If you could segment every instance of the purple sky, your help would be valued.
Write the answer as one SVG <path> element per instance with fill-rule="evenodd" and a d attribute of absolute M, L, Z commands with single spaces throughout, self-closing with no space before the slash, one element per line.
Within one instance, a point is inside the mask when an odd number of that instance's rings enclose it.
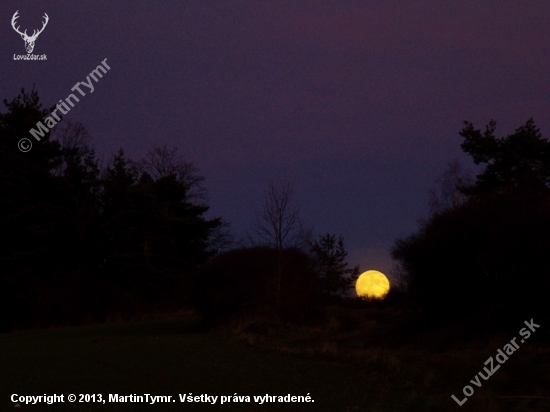
<path fill-rule="evenodd" d="M 498 122 L 497 134 L 508 134 L 532 116 L 546 137 L 550 134 L 550 4 L 546 1 L 337 1 L 140 1 L 25 1 L 3 0 L 0 4 L 0 98 L 14 98 L 22 86 L 29 90 L 34 83 L 46 107 L 68 96 L 76 83 L 83 80 L 105 57 L 111 69 L 71 111 L 70 118 L 83 122 L 92 134 L 98 154 L 108 157 L 122 146 L 130 157 L 138 158 L 155 145 L 173 145 L 205 175 L 212 213 L 228 220 L 237 237 L 248 229 L 269 180 L 294 180 L 296 200 L 302 204 L 302 216 L 317 234 L 329 232 L 343 235 L 350 253 L 350 263 L 388 272 L 392 266 L 388 251 L 393 240 L 417 230 L 417 220 L 427 214 L 427 193 L 446 164 L 456 158 L 470 164 L 459 148 L 463 119 L 482 127 L 493 117 Z M 47 54 L 47 61 L 13 61 L 13 54 L 25 54 L 24 43 L 9 24 L 16 9 L 19 13 L 18 24 L 29 33 L 40 27 L 44 11 L 51 19 L 36 43 L 34 54 Z"/>

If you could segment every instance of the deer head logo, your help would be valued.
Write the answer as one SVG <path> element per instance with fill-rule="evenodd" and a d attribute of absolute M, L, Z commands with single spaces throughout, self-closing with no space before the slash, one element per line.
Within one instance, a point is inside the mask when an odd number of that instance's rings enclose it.
<path fill-rule="evenodd" d="M 34 48 L 36 39 L 46 26 L 49 20 L 48 14 L 44 13 L 45 20 L 41 29 L 39 30 L 34 30 L 32 36 L 29 36 L 24 32 L 19 31 L 19 27 L 15 26 L 18 15 L 18 11 L 16 11 L 13 16 L 11 22 L 13 28 L 17 33 L 21 35 L 22 39 L 25 41 L 25 47 L 28 54 L 32 53 Z"/>

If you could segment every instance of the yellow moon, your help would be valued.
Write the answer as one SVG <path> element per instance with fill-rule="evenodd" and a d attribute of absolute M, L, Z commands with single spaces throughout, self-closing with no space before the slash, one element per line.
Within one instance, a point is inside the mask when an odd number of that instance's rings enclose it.
<path fill-rule="evenodd" d="M 359 276 L 356 282 L 356 292 L 359 297 L 370 299 L 383 299 L 388 293 L 390 286 L 388 278 L 381 272 L 374 270 L 368 270 Z"/>

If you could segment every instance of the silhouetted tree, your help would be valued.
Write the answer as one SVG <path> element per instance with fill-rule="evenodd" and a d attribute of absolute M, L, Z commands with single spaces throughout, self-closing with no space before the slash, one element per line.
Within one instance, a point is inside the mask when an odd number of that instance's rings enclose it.
<path fill-rule="evenodd" d="M 462 191 L 473 183 L 470 171 L 463 166 L 457 159 L 448 164 L 441 175 L 436 180 L 436 184 L 434 188 L 429 191 L 429 204 L 430 215 L 437 214 L 449 209 L 453 209 L 462 205 L 468 200 L 468 196 Z"/>
<path fill-rule="evenodd" d="M 198 170 L 176 153 L 176 149 L 156 148 L 149 152 L 146 161 L 134 162 L 119 151 L 102 173 L 85 126 L 66 119 L 35 141 L 29 132 L 55 108 L 43 109 L 37 91 L 23 91 L 12 101 L 3 100 L 8 110 L 0 116 L 0 330 L 39 324 L 43 326 L 58 322 L 77 323 L 90 314 L 103 319 L 114 310 L 132 314 L 132 303 L 140 304 L 142 296 L 160 305 L 170 300 L 170 294 L 193 271 L 225 245 L 223 222 L 218 218 L 209 219 L 204 216 L 208 209 Z M 20 139 L 29 139 L 33 144 L 32 150 L 23 154 L 17 147 Z"/>
<path fill-rule="evenodd" d="M 464 188 L 463 192 L 478 198 L 489 194 L 509 193 L 516 190 L 525 191 L 536 191 L 549 194 L 550 188 L 550 141 L 542 137 L 532 118 L 507 137 L 495 138 L 496 121 L 491 120 L 483 133 L 469 122 L 463 122 L 467 125 L 460 133 L 464 140 L 460 147 L 471 156 L 476 165 L 482 164 L 486 165 L 482 173 L 478 175 L 474 184 Z"/>
<path fill-rule="evenodd" d="M 104 179 L 104 218 L 109 241 L 109 251 L 105 261 L 105 267 L 110 276 L 117 276 L 124 283 L 149 294 L 161 295 L 172 288 L 177 280 L 204 262 L 216 252 L 211 249 L 210 239 L 215 230 L 223 224 L 220 218 L 206 219 L 203 215 L 209 209 L 208 205 L 192 203 L 189 198 L 189 191 L 193 185 L 175 171 L 167 169 L 157 169 L 156 178 L 139 169 L 139 165 L 126 159 L 122 150 L 114 157 L 111 165 L 107 168 Z"/>
<path fill-rule="evenodd" d="M 303 225 L 299 215 L 300 206 L 293 203 L 293 185 L 289 182 L 278 184 L 270 182 L 264 198 L 261 210 L 257 212 L 253 224 L 253 230 L 258 240 L 257 244 L 271 247 L 275 249 L 276 253 L 276 275 L 274 288 L 277 302 L 281 303 L 282 276 L 283 268 L 285 263 L 283 251 L 290 248 L 301 248 L 306 246 L 311 234 L 311 230 L 306 230 Z"/>
<path fill-rule="evenodd" d="M 100 197 L 101 191 L 100 168 L 94 150 L 91 146 L 91 138 L 83 123 L 66 120 L 55 127 L 53 137 L 61 144 L 61 161 L 51 173 L 58 178 L 59 189 L 57 195 L 67 205 L 66 214 L 67 223 L 70 228 L 70 234 L 67 235 L 64 249 L 68 252 L 66 258 L 67 263 L 71 262 L 71 270 L 75 269 L 80 272 L 95 272 L 101 261 L 101 254 L 104 249 L 100 218 L 101 210 Z"/>
<path fill-rule="evenodd" d="M 264 197 L 261 209 L 256 215 L 253 225 L 253 229 L 258 239 L 257 243 L 273 247 L 279 250 L 287 248 L 300 248 L 306 245 L 310 236 L 310 231 L 305 229 L 300 217 L 300 206 L 294 203 L 293 196 L 293 185 L 288 182 L 278 184 L 270 182 Z"/>
<path fill-rule="evenodd" d="M 84 294 L 78 291 L 89 290 L 88 280 L 97 267 L 102 240 L 99 219 L 99 171 L 93 150 L 87 145 L 87 133 L 82 125 L 65 121 L 36 141 L 29 132 L 54 109 L 43 109 L 37 92 L 33 89 L 29 94 L 24 90 L 12 102 L 4 101 L 8 112 L 0 114 L 0 224 L 1 290 L 7 296 L 1 303 L 7 302 L 9 309 L 1 311 L 2 315 L 7 315 L 12 325 L 24 326 L 43 321 L 67 321 L 80 303 Z M 20 139 L 29 139 L 34 144 L 31 151 L 23 153 L 17 147 Z M 72 288 L 74 293 L 65 293 Z"/>
<path fill-rule="evenodd" d="M 154 179 L 175 175 L 177 181 L 187 188 L 187 199 L 201 201 L 206 199 L 206 190 L 203 185 L 204 177 L 199 174 L 199 169 L 194 166 L 192 162 L 188 162 L 181 154 L 177 153 L 177 147 L 170 147 L 166 146 L 156 147 L 148 151 L 145 157 L 141 159 L 138 163 L 142 171 L 147 173 Z"/>
<path fill-rule="evenodd" d="M 535 313 L 542 317 L 550 289 L 550 200 L 548 180 L 550 173 L 550 143 L 542 137 L 531 119 L 511 135 L 498 139 L 494 137 L 495 122 L 490 122 L 483 134 L 469 123 L 460 133 L 464 137 L 463 150 L 472 155 L 475 163 L 487 165 L 473 183 L 459 187 L 467 197 L 452 207 L 446 207 L 422 223 L 418 232 L 406 238 L 397 240 L 392 249 L 392 256 L 399 261 L 406 274 L 409 289 L 421 306 L 432 315 L 459 317 L 475 313 L 479 317 L 492 316 L 493 320 L 506 318 L 510 320 Z"/>
<path fill-rule="evenodd" d="M 359 266 L 349 268 L 346 259 L 348 253 L 344 246 L 344 241 L 341 235 L 337 240 L 335 235 L 327 233 L 326 235 L 320 235 L 318 240 L 314 240 L 311 244 L 310 250 L 314 258 L 316 267 L 318 274 L 321 293 L 324 297 L 339 296 L 348 292 L 359 274 Z"/>
<path fill-rule="evenodd" d="M 141 173 L 147 173 L 155 180 L 168 177 L 174 175 L 176 181 L 186 189 L 186 200 L 200 204 L 207 201 L 207 195 L 205 187 L 203 185 L 204 177 L 199 174 L 199 169 L 194 166 L 192 162 L 186 161 L 184 157 L 178 153 L 176 147 L 170 147 L 166 146 L 156 147 L 148 151 L 145 157 L 140 160 L 137 165 L 140 169 Z M 220 224 L 210 230 L 208 252 L 212 255 L 224 250 L 228 250 L 234 243 L 233 237 L 229 230 L 229 224 L 220 220 Z"/>
<path fill-rule="evenodd" d="M 318 302 L 315 287 L 315 273 L 308 254 L 298 249 L 283 249 L 285 265 L 282 281 L 284 285 L 279 303 L 273 293 L 273 268 L 269 263 L 275 260 L 277 253 L 276 249 L 264 246 L 255 247 L 234 249 L 220 254 L 201 267 L 196 279 L 196 285 L 193 299 L 194 307 L 203 315 L 206 322 L 215 322 L 237 315 L 277 315 L 294 322 L 309 320 L 315 315 Z"/>
<path fill-rule="evenodd" d="M 14 324 L 28 322 L 30 307 L 32 300 L 32 285 L 42 283 L 52 276 L 58 264 L 63 264 L 61 257 L 62 251 L 60 247 L 56 253 L 51 253 L 51 247 L 59 246 L 59 234 L 63 229 L 58 217 L 63 215 L 64 207 L 57 197 L 57 180 L 50 173 L 61 163 L 61 149 L 59 143 L 50 139 L 50 132 L 46 133 L 30 152 L 22 153 L 18 148 L 18 142 L 22 139 L 33 139 L 28 130 L 36 127 L 36 123 L 49 114 L 49 109 L 42 109 L 38 94 L 33 88 L 29 93 L 24 90 L 12 101 L 3 100 L 8 112 L 0 113 L 0 287 L 0 306 L 1 328 L 8 329 Z"/>

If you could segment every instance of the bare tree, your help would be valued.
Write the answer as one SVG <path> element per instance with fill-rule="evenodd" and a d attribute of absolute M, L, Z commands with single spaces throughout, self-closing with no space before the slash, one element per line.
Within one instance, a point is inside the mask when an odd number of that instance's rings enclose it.
<path fill-rule="evenodd" d="M 403 291 L 407 291 L 409 286 L 409 278 L 406 270 L 402 262 L 394 261 L 390 273 L 395 280 L 395 286 L 399 289 Z"/>
<path fill-rule="evenodd" d="M 292 248 L 301 248 L 307 244 L 308 234 L 302 224 L 299 214 L 300 210 L 300 206 L 293 203 L 293 185 L 288 182 L 277 184 L 270 182 L 263 201 L 261 211 L 256 213 L 255 219 L 253 223 L 253 230 L 259 240 L 257 243 L 273 247 L 277 249 Z"/>
<path fill-rule="evenodd" d="M 300 206 L 294 203 L 292 198 L 293 192 L 293 184 L 286 182 L 277 184 L 271 181 L 266 192 L 261 209 L 256 215 L 252 225 L 257 241 L 252 243 L 273 247 L 276 252 L 276 278 L 275 282 L 276 302 L 279 306 L 281 302 L 282 275 L 284 263 L 284 250 L 288 248 L 302 248 L 306 246 L 311 237 L 311 230 L 305 229 L 299 215 L 300 210 Z"/>
<path fill-rule="evenodd" d="M 83 157 L 88 154 L 92 154 L 95 159 L 95 155 L 91 143 L 91 137 L 85 125 L 77 121 L 76 122 L 66 118 L 63 123 L 55 127 L 51 137 L 59 142 L 63 155 L 63 159 L 57 165 L 53 172 L 54 176 L 61 176 L 66 172 L 68 165 L 69 157 Z"/>
<path fill-rule="evenodd" d="M 211 230 L 210 235 L 208 251 L 214 255 L 222 252 L 227 251 L 236 245 L 237 243 L 234 237 L 229 228 L 230 224 L 226 222 L 222 222 L 219 226 Z"/>
<path fill-rule="evenodd" d="M 62 149 L 73 149 L 73 148 L 91 144 L 91 140 L 89 132 L 87 130 L 85 125 L 80 122 L 67 119 L 63 119 L 66 121 L 54 128 L 53 137 L 60 142 Z"/>
<path fill-rule="evenodd" d="M 190 162 L 186 161 L 182 155 L 177 152 L 177 147 L 167 147 L 166 145 L 161 147 L 156 147 L 148 151 L 145 157 L 139 163 L 140 171 L 148 173 L 152 178 L 157 179 L 175 174 L 178 180 L 187 186 L 189 191 L 188 195 L 190 199 L 195 199 L 206 200 L 206 190 L 203 185 L 204 177 L 198 174 L 199 170 Z"/>
<path fill-rule="evenodd" d="M 429 207 L 431 215 L 437 214 L 448 209 L 453 209 L 458 207 L 466 202 L 468 197 L 460 189 L 473 183 L 472 173 L 469 169 L 465 168 L 459 160 L 455 159 L 447 165 L 442 174 L 435 180 L 435 188 L 431 189 L 429 193 Z"/>

